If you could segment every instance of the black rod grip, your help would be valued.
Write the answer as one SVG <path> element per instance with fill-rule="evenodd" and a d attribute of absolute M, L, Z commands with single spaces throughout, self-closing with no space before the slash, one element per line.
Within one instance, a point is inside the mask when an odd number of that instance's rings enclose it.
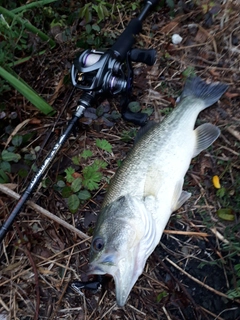
<path fill-rule="evenodd" d="M 135 42 L 135 36 L 140 33 L 142 29 L 142 25 L 141 21 L 136 18 L 132 19 L 134 20 L 131 20 L 127 27 L 120 36 L 111 49 L 115 52 L 120 56 L 120 61 L 123 61 L 126 57 L 127 54 L 130 49 L 131 51 L 132 46 Z"/>

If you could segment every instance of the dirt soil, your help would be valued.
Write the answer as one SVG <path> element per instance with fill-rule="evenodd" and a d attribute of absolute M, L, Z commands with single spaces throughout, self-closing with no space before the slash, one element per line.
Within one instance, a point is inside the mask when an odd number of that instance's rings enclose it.
<path fill-rule="evenodd" d="M 221 135 L 212 147 L 193 159 L 185 180 L 184 190 L 191 192 L 192 196 L 185 205 L 172 215 L 159 245 L 148 260 L 144 272 L 132 290 L 125 308 L 118 308 L 115 301 L 114 282 L 107 278 L 99 291 L 82 290 L 83 295 L 75 293 L 69 285 L 73 281 L 86 281 L 90 238 L 110 179 L 118 167 L 118 161 L 123 159 L 132 147 L 134 139 L 131 135 L 138 127 L 121 119 L 116 120 L 93 116 L 94 112 L 90 110 L 80 122 L 78 131 L 68 139 L 48 173 L 49 185 L 37 188 L 30 200 L 39 206 L 34 208 L 30 205 L 25 207 L 8 233 L 1 247 L 0 284 L 0 319 L 69 319 L 82 320 L 113 319 L 222 320 L 240 320 L 240 219 L 240 160 L 239 156 L 240 142 L 240 22 L 238 1 L 226 1 L 200 2 L 184 1 L 177 4 L 172 18 L 168 6 L 151 13 L 143 23 L 143 32 L 138 36 L 136 46 L 157 49 L 157 61 L 152 67 L 138 63 L 134 64 L 133 100 L 139 101 L 143 111 L 152 107 L 151 120 L 160 121 L 174 108 L 187 76 L 194 73 L 209 82 L 220 81 L 228 84 L 229 88 L 218 103 L 200 114 L 196 125 L 209 122 L 221 128 Z M 77 51 L 73 42 L 68 43 L 59 38 L 58 47 L 44 55 L 36 57 L 14 69 L 17 73 L 57 110 L 57 115 L 46 117 L 14 90 L 1 97 L 8 110 L 3 120 L 5 129 L 10 125 L 18 130 L 18 134 L 35 133 L 27 148 L 31 150 L 40 145 L 35 166 L 40 166 L 45 157 L 64 130 L 82 93 L 79 89 L 72 92 L 71 84 L 65 81 Z M 90 149 L 96 158 L 101 158 L 109 164 L 103 169 L 104 177 L 97 191 L 92 193 L 91 199 L 84 202 L 75 214 L 71 214 L 61 193 L 54 187 L 59 175 L 64 175 L 64 170 L 72 164 L 72 158 L 85 149 Z M 5 186 L 21 195 L 35 174 L 28 166 L 29 175 L 25 178 L 19 177 L 18 171 L 27 165 L 19 162 L 12 167 L 11 182 Z M 0 219 L 4 222 L 16 203 L 14 196 L 1 188 L 0 208 Z M 119 15 L 119 23 L 105 22 L 101 31 L 110 33 L 114 30 L 120 34 L 132 17 Z M 120 97 L 108 98 L 103 103 L 106 113 L 118 110 Z M 112 145 L 112 153 L 101 151 L 95 144 L 96 138 L 105 139 Z M 215 174 L 220 177 L 221 189 L 215 188 L 211 180 Z M 41 207 L 61 219 L 60 223 L 40 211 Z M 182 37 L 181 41 L 175 45 L 171 39 L 174 34 Z M 76 36 L 80 38 L 83 25 L 76 29 Z M 130 137 L 127 141 L 120 138 L 127 132 Z M 221 216 L 221 209 L 227 209 L 227 214 Z M 70 230 L 69 224 L 82 233 Z M 1 149 L 5 147 L 6 141 L 1 140 Z M 75 168 L 81 174 L 82 166 Z"/>

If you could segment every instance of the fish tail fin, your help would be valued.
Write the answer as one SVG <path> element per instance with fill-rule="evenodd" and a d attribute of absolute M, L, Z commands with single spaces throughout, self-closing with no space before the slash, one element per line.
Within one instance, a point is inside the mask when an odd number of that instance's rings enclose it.
<path fill-rule="evenodd" d="M 228 88 L 228 85 L 227 85 L 223 83 L 214 83 L 208 84 L 200 78 L 198 77 L 191 77 L 187 79 L 184 89 L 180 98 L 182 100 L 184 97 L 189 96 L 195 96 L 195 97 L 203 100 L 206 108 L 218 101 Z"/>

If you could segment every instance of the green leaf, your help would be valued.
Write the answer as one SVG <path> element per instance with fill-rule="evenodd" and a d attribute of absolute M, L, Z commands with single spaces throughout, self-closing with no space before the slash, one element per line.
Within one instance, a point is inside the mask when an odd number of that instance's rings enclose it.
<path fill-rule="evenodd" d="M 118 159 L 117 162 L 117 166 L 120 167 L 121 166 L 123 161 Z"/>
<path fill-rule="evenodd" d="M 9 182 L 9 178 L 8 177 L 2 168 L 1 170 L 0 168 L 0 182 L 1 184 L 8 183 Z"/>
<path fill-rule="evenodd" d="M 29 173 L 28 170 L 24 169 L 20 169 L 18 172 L 18 176 L 22 178 L 26 178 L 27 177 Z"/>
<path fill-rule="evenodd" d="M 98 171 L 95 170 L 97 169 L 93 166 L 88 166 L 83 169 L 83 175 L 84 177 L 83 182 L 83 186 L 89 190 L 91 191 L 94 190 L 98 189 L 99 185 L 97 184 L 101 181 L 102 177 L 102 173 Z"/>
<path fill-rule="evenodd" d="M 48 177 L 46 177 L 46 178 L 42 180 L 42 187 L 46 189 L 50 187 L 51 185 L 51 179 Z"/>
<path fill-rule="evenodd" d="M 1 163 L 0 161 L 0 169 L 4 171 L 5 172 L 11 172 L 11 167 L 10 163 L 6 161 L 2 161 Z"/>
<path fill-rule="evenodd" d="M 24 159 L 27 160 L 33 161 L 36 160 L 36 155 L 31 153 L 30 154 L 26 154 L 24 155 Z"/>
<path fill-rule="evenodd" d="M 91 4 L 92 3 L 88 3 L 83 6 L 85 7 L 80 8 L 79 16 L 80 18 L 84 18 L 84 17 L 86 13 L 86 11 L 90 10 L 90 8 L 89 8 Z"/>
<path fill-rule="evenodd" d="M 88 24 L 84 27 L 86 28 L 86 31 L 89 35 L 91 32 L 92 28 L 90 24 Z"/>
<path fill-rule="evenodd" d="M 15 77 L 7 71 L 1 67 L 0 68 L 0 76 L 1 76 L 6 80 L 19 92 L 37 108 L 42 112 L 45 114 L 50 114 L 55 110 L 44 100 L 31 88 Z"/>
<path fill-rule="evenodd" d="M 78 198 L 82 201 L 87 200 L 91 198 L 91 195 L 89 191 L 85 189 L 83 190 L 82 190 L 77 194 Z"/>
<path fill-rule="evenodd" d="M 166 0 L 166 2 L 168 6 L 170 9 L 174 9 L 174 0 Z"/>
<path fill-rule="evenodd" d="M 235 217 L 231 208 L 223 208 L 225 209 L 221 209 L 217 210 L 217 213 L 218 217 L 226 221 L 234 221 L 235 219 Z"/>
<path fill-rule="evenodd" d="M 216 193 L 217 196 L 221 198 L 223 198 L 224 197 L 226 193 L 226 189 L 223 187 L 219 189 L 218 189 Z"/>
<path fill-rule="evenodd" d="M 129 103 L 128 106 L 128 107 L 130 110 L 131 111 L 135 113 L 135 112 L 139 112 L 141 110 L 141 106 L 139 102 L 135 101 L 133 101 Z"/>
<path fill-rule="evenodd" d="M 22 144 L 23 138 L 23 137 L 19 135 L 15 135 L 12 139 L 12 144 L 17 147 L 18 147 Z"/>
<path fill-rule="evenodd" d="M 92 29 L 98 32 L 100 32 L 100 28 L 99 25 L 95 24 L 93 24 L 92 27 Z"/>
<path fill-rule="evenodd" d="M 72 213 L 76 213 L 76 212 L 78 209 L 80 205 L 80 201 L 78 197 L 76 197 L 78 196 L 74 194 L 70 196 L 67 200 L 68 205 L 69 209 L 71 212 Z"/>
<path fill-rule="evenodd" d="M 86 23 L 88 23 L 92 20 L 91 7 L 90 9 L 91 3 L 90 1 L 87 5 L 86 3 L 85 6 L 81 8 L 80 7 L 80 12 L 79 14 L 80 18 L 84 18 Z"/>
<path fill-rule="evenodd" d="M 86 149 L 79 155 L 83 158 L 86 159 L 92 156 L 93 154 L 91 150 Z"/>
<path fill-rule="evenodd" d="M 79 156 L 76 156 L 72 157 L 73 164 L 75 165 L 79 165 L 80 163 L 80 157 Z"/>
<path fill-rule="evenodd" d="M 96 171 L 101 169 L 105 169 L 107 166 L 108 165 L 107 162 L 104 161 L 100 159 L 96 159 L 93 163 L 92 166 Z"/>
<path fill-rule="evenodd" d="M 192 76 L 196 76 L 196 73 L 194 67 L 190 66 L 188 67 L 182 72 L 182 76 L 186 79 Z"/>
<path fill-rule="evenodd" d="M 113 110 L 111 114 L 112 119 L 116 120 L 120 118 L 121 118 L 121 114 L 115 110 Z"/>
<path fill-rule="evenodd" d="M 168 296 L 168 293 L 166 291 L 162 291 L 164 292 L 159 293 L 157 297 L 157 302 L 159 303 L 163 298 Z"/>
<path fill-rule="evenodd" d="M 61 194 L 64 199 L 65 197 L 65 199 L 70 197 L 73 193 L 70 186 L 66 186 L 62 189 Z"/>
<path fill-rule="evenodd" d="M 147 108 L 142 110 L 142 113 L 146 113 L 149 117 L 153 112 L 153 108 L 149 107 Z"/>
<path fill-rule="evenodd" d="M 1 156 L 2 156 L 2 160 L 7 162 L 11 161 L 18 162 L 21 158 L 22 157 L 18 154 L 15 154 L 15 153 L 7 151 L 8 150 L 3 150 Z"/>
<path fill-rule="evenodd" d="M 64 188 L 66 184 L 65 183 L 63 180 L 59 180 L 57 183 L 57 186 L 60 188 Z"/>
<path fill-rule="evenodd" d="M 77 192 L 81 189 L 82 183 L 82 179 L 79 177 L 77 178 L 72 182 L 71 187 L 71 188 L 73 192 Z"/>
<path fill-rule="evenodd" d="M 101 4 L 97 5 L 99 6 L 93 5 L 93 8 L 97 13 L 99 20 L 100 21 L 104 19 L 104 13 L 103 8 Z"/>
<path fill-rule="evenodd" d="M 227 292 L 228 297 L 231 299 L 235 299 L 240 297 L 240 287 L 236 287 L 238 288 L 230 290 Z"/>
<path fill-rule="evenodd" d="M 101 9 L 103 13 L 104 18 L 108 17 L 109 15 L 109 11 L 104 4 L 100 4 L 99 6 L 101 6 Z"/>
<path fill-rule="evenodd" d="M 75 171 L 72 167 L 69 167 L 63 171 L 66 173 L 66 178 L 67 182 L 72 183 L 74 180 L 73 173 L 74 175 Z"/>
<path fill-rule="evenodd" d="M 103 139 L 96 139 L 96 146 L 103 150 L 108 152 L 111 153 L 112 153 L 112 147 L 111 145 L 107 140 Z"/>
<path fill-rule="evenodd" d="M 103 104 L 102 104 L 98 106 L 96 110 L 96 114 L 99 118 L 100 117 L 105 113 L 105 109 Z"/>
<path fill-rule="evenodd" d="M 240 264 L 236 264 L 234 267 L 234 268 L 236 272 L 238 277 L 240 277 Z"/>

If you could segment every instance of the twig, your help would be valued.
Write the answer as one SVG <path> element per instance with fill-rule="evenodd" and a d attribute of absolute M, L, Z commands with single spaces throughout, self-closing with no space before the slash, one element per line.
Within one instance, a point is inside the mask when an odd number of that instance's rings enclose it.
<path fill-rule="evenodd" d="M 89 241 L 90 241 L 90 237 L 76 228 L 65 221 L 61 219 L 47 210 L 38 205 L 31 201 L 27 201 L 27 205 L 28 205 L 33 209 L 59 224 L 75 233 L 82 239 L 86 239 Z M 3 184 L 0 184 L 0 191 L 17 200 L 20 198 L 20 195 L 7 187 Z"/>
<path fill-rule="evenodd" d="M 224 235 L 220 234 L 219 230 L 218 232 L 215 226 L 214 228 L 212 228 L 210 229 L 218 239 L 225 243 L 225 244 L 229 244 L 229 241 L 222 236 Z"/>
<path fill-rule="evenodd" d="M 36 304 L 35 309 L 34 320 L 38 320 L 39 316 L 40 299 L 39 282 L 38 272 L 36 266 L 36 265 L 26 245 L 23 235 L 18 226 L 17 224 L 16 226 L 17 230 L 19 237 L 20 237 L 23 251 L 24 251 L 28 258 L 33 270 L 35 281 L 36 299 Z"/>
<path fill-rule="evenodd" d="M 236 130 L 235 129 L 235 128 L 231 126 L 226 128 L 229 133 L 231 134 L 240 141 L 240 132 Z"/>
<path fill-rule="evenodd" d="M 10 310 L 3 300 L 2 299 L 0 296 L 0 303 L 4 309 L 8 312 L 10 311 Z"/>
<path fill-rule="evenodd" d="M 209 237 L 210 235 L 206 233 L 202 232 L 185 231 L 174 230 L 164 230 L 164 233 L 167 234 L 176 234 L 181 235 L 192 236 L 205 237 Z"/>
<path fill-rule="evenodd" d="M 188 277 L 195 282 L 204 287 L 208 290 L 215 293 L 216 294 L 223 297 L 227 299 L 234 300 L 225 294 L 205 284 L 201 281 L 191 275 L 184 270 L 172 261 L 167 257 L 165 259 L 177 269 Z M 240 300 L 235 299 L 234 301 L 240 303 Z"/>
<path fill-rule="evenodd" d="M 199 307 L 203 310 L 205 310 L 203 311 L 209 314 L 214 317 L 216 318 L 213 320 L 225 320 L 219 316 L 218 316 L 210 311 L 201 306 Z"/>
<path fill-rule="evenodd" d="M 163 305 L 162 309 L 163 309 L 165 316 L 166 314 L 167 320 L 172 320 L 169 315 L 165 307 Z"/>
<path fill-rule="evenodd" d="M 68 287 L 69 283 L 67 282 L 63 290 L 62 291 L 61 295 L 59 299 L 56 304 L 56 307 L 51 317 L 50 316 L 50 320 L 54 319 L 56 314 L 59 310 L 58 310 L 61 304 L 63 298 Z"/>

